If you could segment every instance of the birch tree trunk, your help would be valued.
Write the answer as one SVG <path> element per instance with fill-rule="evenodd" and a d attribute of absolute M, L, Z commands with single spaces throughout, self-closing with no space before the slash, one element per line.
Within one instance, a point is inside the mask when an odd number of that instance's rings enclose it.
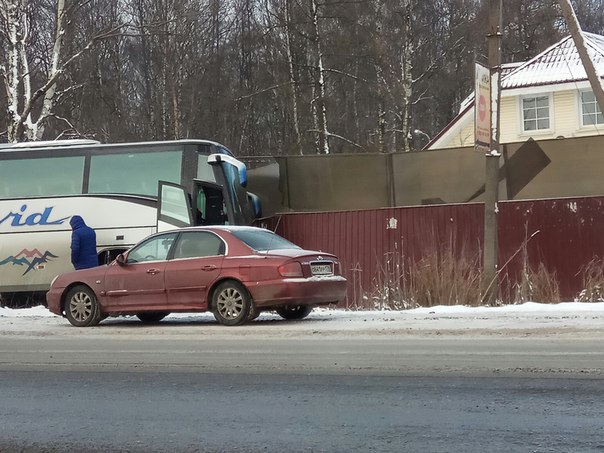
<path fill-rule="evenodd" d="M 153 139 L 157 138 L 157 132 L 155 127 L 156 121 L 156 114 L 154 106 L 156 97 L 155 92 L 152 88 L 152 66 L 151 49 L 152 45 L 150 35 L 145 31 L 144 26 L 147 21 L 148 8 L 144 0 L 136 0 L 133 10 L 133 14 L 135 18 L 135 24 L 139 29 L 139 36 L 141 51 L 141 55 L 140 70 L 143 87 L 142 92 L 142 101 L 144 121 L 144 131 Z"/>
<path fill-rule="evenodd" d="M 385 50 L 384 31 L 385 26 L 384 19 L 384 5 L 378 4 L 377 6 L 375 22 L 376 25 L 375 30 L 376 37 L 374 47 L 376 61 L 375 66 L 378 101 L 377 124 L 377 138 L 378 152 L 382 153 L 386 152 L 386 132 L 387 128 L 386 109 L 386 102 L 388 91 L 384 67 L 388 67 L 387 60 L 389 56 Z"/>
<path fill-rule="evenodd" d="M 0 4 L 0 13 L 8 31 L 7 67 L 2 66 L 1 71 L 4 77 L 8 103 L 8 112 L 7 137 L 9 142 L 29 141 L 40 140 L 44 133 L 46 120 L 51 114 L 55 103 L 56 87 L 57 80 L 61 74 L 60 60 L 64 32 L 65 6 L 64 0 L 58 0 L 56 8 L 56 19 L 52 52 L 50 56 L 50 67 L 44 85 L 32 93 L 32 86 L 26 42 L 28 38 L 30 26 L 28 12 L 30 5 L 28 0 L 3 0 Z M 43 103 L 35 119 L 32 111 L 41 98 Z"/>
<path fill-rule="evenodd" d="M 303 155 L 302 143 L 302 139 L 300 131 L 298 107 L 298 90 L 299 83 L 294 70 L 294 66 L 292 48 L 291 17 L 291 0 L 285 0 L 285 21 L 286 51 L 291 89 L 293 124 L 294 131 L 296 139 L 296 148 L 299 155 Z"/>
<path fill-rule="evenodd" d="M 3 0 L 0 4 L 0 14 L 7 30 L 7 37 L 8 45 L 5 51 L 6 55 L 3 59 L 4 63 L 0 68 L 5 88 L 7 100 L 7 133 L 9 142 L 15 142 L 20 134 L 19 127 L 22 124 L 19 112 L 19 86 L 20 74 L 19 70 L 20 66 L 21 53 L 20 48 L 22 47 L 28 25 L 27 22 L 20 21 L 20 18 L 25 17 L 24 10 L 27 4 L 27 1 L 15 1 Z"/>
<path fill-rule="evenodd" d="M 315 113 L 316 117 L 316 123 L 318 127 L 317 133 L 319 138 L 318 143 L 319 146 L 318 153 L 328 154 L 330 153 L 328 137 L 329 135 L 327 123 L 327 115 L 325 101 L 325 85 L 323 57 L 318 17 L 318 9 L 316 0 L 310 0 L 312 21 L 316 58 L 315 81 L 316 86 L 315 99 L 313 99 L 316 105 Z"/>
<path fill-rule="evenodd" d="M 51 66 L 48 78 L 47 88 L 44 94 L 43 104 L 41 112 L 36 121 L 33 123 L 30 113 L 34 105 L 30 105 L 26 119 L 27 125 L 27 137 L 29 141 L 38 140 L 42 139 L 44 132 L 46 120 L 52 112 L 55 104 L 55 99 L 57 84 L 57 80 L 61 73 L 60 62 L 64 32 L 65 14 L 65 0 L 57 0 L 57 9 L 54 42 L 51 59 Z M 27 58 L 24 52 L 24 58 L 27 62 Z"/>
<path fill-rule="evenodd" d="M 0 0 L 0 18 L 3 22 L 0 30 L 6 29 L 8 44 L 1 59 L 0 72 L 2 74 L 7 96 L 7 137 L 9 142 L 16 142 L 26 140 L 32 141 L 42 139 L 48 118 L 52 116 L 58 95 L 57 83 L 67 67 L 75 61 L 96 42 L 109 36 L 113 36 L 120 27 L 111 28 L 93 36 L 83 48 L 64 59 L 62 54 L 67 16 L 90 2 L 86 0 L 79 0 L 71 3 L 68 8 L 65 0 L 56 0 L 55 20 L 51 52 L 47 59 L 50 63 L 47 73 L 31 74 L 27 44 L 31 25 L 29 19 L 35 5 L 27 0 Z M 32 89 L 32 80 L 44 80 L 36 90 Z M 69 86 L 66 91 L 74 88 Z"/>
<path fill-rule="evenodd" d="M 403 45 L 402 54 L 400 58 L 400 73 L 402 98 L 399 112 L 400 118 L 400 134 L 402 141 L 400 147 L 400 151 L 407 152 L 411 151 L 411 145 L 410 141 L 411 133 L 410 121 L 413 90 L 412 63 L 414 54 L 413 41 L 413 9 L 412 0 L 404 0 L 403 31 Z"/>

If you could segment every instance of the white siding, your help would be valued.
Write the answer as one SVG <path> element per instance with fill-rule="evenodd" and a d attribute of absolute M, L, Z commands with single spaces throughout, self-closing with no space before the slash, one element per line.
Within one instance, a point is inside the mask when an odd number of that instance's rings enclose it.
<path fill-rule="evenodd" d="M 579 128 L 579 123 L 577 94 L 577 90 L 567 90 L 567 91 L 554 92 L 554 130 L 552 136 L 547 138 L 567 137 L 573 137 Z"/>
<path fill-rule="evenodd" d="M 456 147 L 473 146 L 474 144 L 474 123 L 473 119 L 466 124 L 466 125 L 461 131 L 454 139 L 452 145 Z"/>
<path fill-rule="evenodd" d="M 590 126 L 582 128 L 579 115 L 580 109 L 577 89 L 555 91 L 550 98 L 551 129 L 548 133 L 539 132 L 532 135 L 521 132 L 521 117 L 520 96 L 506 96 L 501 99 L 500 138 L 500 143 L 508 143 L 525 141 L 531 136 L 536 140 L 544 140 L 562 137 L 569 138 L 604 134 L 604 127 L 598 127 Z M 468 122 L 463 121 L 452 126 L 452 130 L 448 131 L 445 140 L 438 144 L 438 148 L 447 148 L 469 146 L 474 146 L 474 124 L 473 116 Z M 541 89 L 538 94 L 545 93 Z"/>
<path fill-rule="evenodd" d="M 514 97 L 502 97 L 500 111 L 501 118 L 500 119 L 500 142 L 503 143 L 518 141 L 520 124 L 519 115 L 519 111 L 517 97 L 513 96 Z"/>

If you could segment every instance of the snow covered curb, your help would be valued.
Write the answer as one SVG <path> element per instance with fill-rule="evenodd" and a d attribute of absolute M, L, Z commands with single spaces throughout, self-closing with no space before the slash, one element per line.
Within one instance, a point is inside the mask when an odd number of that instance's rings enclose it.
<path fill-rule="evenodd" d="M 92 329 L 97 334 L 113 332 L 137 334 L 152 328 L 155 333 L 163 331 L 168 334 L 199 332 L 200 324 L 204 327 L 203 331 L 215 334 L 261 334 L 276 335 L 353 333 L 357 334 L 424 333 L 451 334 L 475 333 L 492 335 L 503 334 L 529 334 L 533 332 L 548 334 L 582 332 L 589 334 L 604 333 L 604 303 L 585 303 L 570 302 L 557 304 L 526 303 L 521 305 L 492 307 L 440 306 L 401 311 L 353 311 L 341 309 L 315 309 L 306 320 L 294 322 L 282 320 L 277 314 L 264 313 L 256 320 L 245 326 L 233 329 L 219 326 L 210 313 L 197 313 L 172 314 L 158 326 L 142 326 L 134 317 L 110 318 L 102 322 L 100 327 Z M 43 307 L 14 310 L 0 307 L 0 334 L 55 334 L 66 333 L 71 335 L 91 333 L 91 329 L 76 329 L 71 327 L 65 319 L 52 314 Z M 137 326 L 136 330 L 132 329 L 133 324 Z"/>

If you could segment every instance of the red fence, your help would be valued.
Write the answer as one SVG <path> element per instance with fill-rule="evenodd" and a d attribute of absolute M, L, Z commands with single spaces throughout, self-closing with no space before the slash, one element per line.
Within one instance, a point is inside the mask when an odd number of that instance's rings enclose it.
<path fill-rule="evenodd" d="M 417 259 L 436 250 L 448 248 L 455 253 L 482 257 L 483 222 L 484 207 L 483 203 L 471 203 L 334 212 L 285 214 L 271 218 L 265 225 L 302 247 L 334 253 L 340 258 L 346 278 L 360 282 L 364 290 L 373 287 L 385 257 L 395 254 L 411 259 Z M 543 263 L 548 271 L 556 273 L 560 286 L 561 297 L 565 300 L 573 300 L 582 288 L 581 270 L 594 258 L 602 258 L 604 254 L 604 197 L 588 197 L 523 201 L 499 202 L 499 267 L 504 269 L 501 274 L 502 285 L 513 285 L 517 280 L 526 258 L 528 263 L 533 266 Z M 349 290 L 349 301 L 361 296 Z"/>

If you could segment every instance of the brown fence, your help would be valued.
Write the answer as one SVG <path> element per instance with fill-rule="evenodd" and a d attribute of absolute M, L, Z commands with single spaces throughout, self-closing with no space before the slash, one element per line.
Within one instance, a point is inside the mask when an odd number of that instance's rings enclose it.
<path fill-rule="evenodd" d="M 350 283 L 347 304 L 368 306 L 363 300 L 382 283 L 380 274 L 400 258 L 415 260 L 439 250 L 452 250 L 455 255 L 477 257 L 479 267 L 482 250 L 484 204 L 480 203 L 455 204 L 316 213 L 294 213 L 275 216 L 264 221 L 264 225 L 303 247 L 333 253 L 339 256 L 344 272 Z M 543 263 L 549 272 L 555 273 L 560 285 L 560 293 L 563 300 L 573 300 L 583 288 L 581 270 L 594 258 L 602 258 L 604 254 L 604 196 L 523 201 L 507 201 L 499 203 L 499 257 L 500 279 L 504 295 L 512 291 L 526 265 L 536 266 Z"/>

